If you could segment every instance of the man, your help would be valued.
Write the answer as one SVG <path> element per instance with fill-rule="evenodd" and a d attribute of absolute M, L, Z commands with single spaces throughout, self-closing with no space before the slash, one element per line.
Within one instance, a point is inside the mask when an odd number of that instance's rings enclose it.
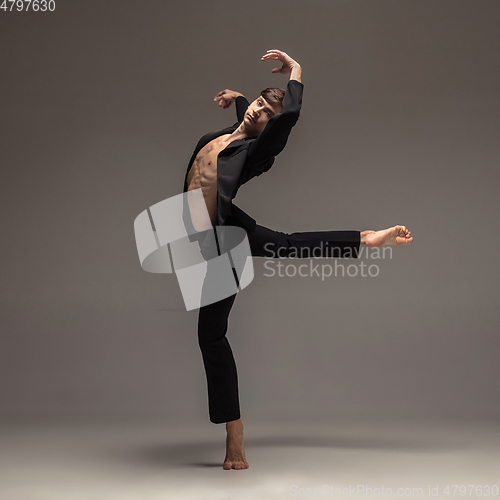
<path fill-rule="evenodd" d="M 227 89 L 218 93 L 214 98 L 224 110 L 236 103 L 238 121 L 232 126 L 215 133 L 209 133 L 200 139 L 189 163 L 184 184 L 184 192 L 201 188 L 212 225 L 239 226 L 246 230 L 252 255 L 264 257 L 277 256 L 282 257 L 302 255 L 301 250 L 319 250 L 321 242 L 322 255 L 330 257 L 357 257 L 360 244 L 375 247 L 386 245 L 403 245 L 411 243 L 413 239 L 405 226 L 396 226 L 380 231 L 329 231 L 286 234 L 258 225 L 254 219 L 231 203 L 241 185 L 271 168 L 275 158 L 284 148 L 292 128 L 299 118 L 302 99 L 301 66 L 284 52 L 279 50 L 268 50 L 261 60 L 276 60 L 282 63 L 281 68 L 273 68 L 272 73 L 291 74 L 286 90 L 271 88 L 266 89 L 250 104 L 241 93 Z M 222 468 L 242 470 L 249 467 L 245 457 L 243 438 L 243 426 L 240 416 L 236 365 L 226 335 L 229 314 L 236 294 L 214 303 L 199 308 L 198 336 L 207 378 L 210 420 L 214 423 L 226 423 L 226 454 Z M 211 272 L 208 264 L 206 281 Z M 318 255 L 306 252 L 305 256 Z"/>

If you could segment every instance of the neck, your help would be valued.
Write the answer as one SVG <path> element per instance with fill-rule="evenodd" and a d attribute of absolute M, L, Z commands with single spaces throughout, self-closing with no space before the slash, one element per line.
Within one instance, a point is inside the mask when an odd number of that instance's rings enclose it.
<path fill-rule="evenodd" d="M 231 141 L 239 139 L 242 139 L 246 137 L 254 137 L 255 133 L 251 131 L 248 130 L 246 126 L 245 121 L 242 121 L 236 130 L 231 134 L 230 139 Z"/>

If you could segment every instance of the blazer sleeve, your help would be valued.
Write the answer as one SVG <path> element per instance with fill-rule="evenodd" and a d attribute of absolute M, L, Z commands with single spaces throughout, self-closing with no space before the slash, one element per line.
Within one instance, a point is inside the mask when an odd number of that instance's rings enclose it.
<path fill-rule="evenodd" d="M 237 117 L 238 122 L 236 123 L 240 123 L 244 120 L 244 115 L 249 105 L 249 103 L 247 99 L 243 96 L 238 96 L 235 101 Z"/>
<path fill-rule="evenodd" d="M 302 101 L 303 89 L 303 84 L 296 80 L 289 80 L 285 93 L 282 106 L 282 111 L 271 118 L 263 131 L 252 143 L 249 148 L 246 165 L 247 168 L 254 171 L 252 177 L 268 170 L 271 166 L 275 156 L 279 154 L 284 148 L 287 142 L 291 130 L 299 118 Z"/>
<path fill-rule="evenodd" d="M 243 121 L 245 112 L 249 105 L 249 103 L 247 99 L 243 96 L 238 96 L 235 101 L 237 118 L 237 122 L 232 125 L 232 127 L 237 127 Z"/>

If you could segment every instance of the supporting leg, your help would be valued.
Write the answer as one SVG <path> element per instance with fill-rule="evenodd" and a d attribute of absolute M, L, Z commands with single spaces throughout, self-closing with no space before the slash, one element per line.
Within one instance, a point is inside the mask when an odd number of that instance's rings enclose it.
<path fill-rule="evenodd" d="M 241 420 L 238 393 L 238 382 L 236 365 L 230 345 L 226 337 L 229 313 L 234 302 L 236 294 L 217 302 L 201 307 L 199 311 L 198 336 L 207 378 L 210 420 L 215 424 L 226 423 L 227 436 L 226 441 L 226 454 L 223 465 L 224 469 L 229 470 L 233 469 L 242 470 L 249 467 L 245 457 L 243 429 L 243 425 Z M 207 276 L 209 276 L 210 268 L 208 262 L 207 267 Z"/>
<path fill-rule="evenodd" d="M 210 421 L 217 424 L 240 419 L 240 413 L 238 393 L 237 369 L 231 348 L 226 337 L 229 313 L 237 295 L 233 295 L 218 302 L 204 306 L 199 309 L 198 334 L 198 341 L 202 354 L 207 380 L 209 411 Z"/>

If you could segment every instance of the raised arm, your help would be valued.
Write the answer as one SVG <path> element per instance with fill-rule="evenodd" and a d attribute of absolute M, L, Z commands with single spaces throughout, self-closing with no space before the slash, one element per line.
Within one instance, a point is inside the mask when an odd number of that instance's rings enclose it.
<path fill-rule="evenodd" d="M 249 171 L 246 175 L 250 178 L 268 170 L 272 165 L 275 156 L 279 154 L 284 148 L 292 128 L 296 123 L 299 117 L 302 102 L 303 86 L 301 82 L 301 68 L 299 64 L 284 52 L 277 50 L 271 50 L 261 60 L 273 59 L 282 62 L 282 68 L 273 68 L 272 73 L 290 74 L 290 78 L 286 89 L 281 112 L 271 118 L 263 131 L 250 146 L 246 165 Z"/>
<path fill-rule="evenodd" d="M 282 68 L 273 68 L 272 73 L 277 73 L 286 74 L 290 73 L 290 80 L 296 80 L 301 83 L 301 72 L 302 72 L 300 64 L 296 61 L 292 59 L 289 55 L 282 51 L 276 49 L 274 50 L 268 50 L 266 54 L 260 59 L 264 61 L 267 60 L 277 60 L 282 62 Z"/>

